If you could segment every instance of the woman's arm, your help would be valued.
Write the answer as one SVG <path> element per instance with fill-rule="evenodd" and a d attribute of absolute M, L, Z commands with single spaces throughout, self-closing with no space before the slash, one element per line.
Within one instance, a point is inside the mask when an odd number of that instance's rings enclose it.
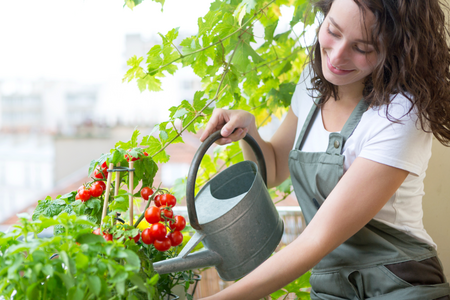
<path fill-rule="evenodd" d="M 248 275 L 228 288 L 213 296 L 204 299 L 249 300 L 254 299 L 256 300 L 268 295 L 296 279 L 309 270 L 325 256 L 357 232 L 375 216 L 396 191 L 408 175 L 407 171 L 382 164 L 363 158 L 357 158 L 322 205 L 315 216 L 299 237 L 286 247 L 270 258 Z"/>
<path fill-rule="evenodd" d="M 248 133 L 256 140 L 262 151 L 265 159 L 267 170 L 267 181 L 269 187 L 277 186 L 285 180 L 289 175 L 288 161 L 289 153 L 293 146 L 295 139 L 297 124 L 297 118 L 290 108 L 284 120 L 270 141 L 271 142 L 264 141 L 259 134 L 255 122 L 255 117 L 249 112 L 237 110 L 233 110 L 215 109 L 212 116 L 200 138 L 202 142 L 211 134 L 217 130 L 221 130 L 221 135 L 225 137 L 217 141 L 218 144 L 225 144 L 242 139 Z M 245 159 L 256 161 L 252 149 L 243 141 L 241 144 Z"/>

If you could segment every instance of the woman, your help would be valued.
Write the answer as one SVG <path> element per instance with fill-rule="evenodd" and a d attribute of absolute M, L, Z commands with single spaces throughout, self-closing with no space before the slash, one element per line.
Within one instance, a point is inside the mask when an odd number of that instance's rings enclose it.
<path fill-rule="evenodd" d="M 248 112 L 216 109 L 200 140 L 219 129 L 224 137 L 218 143 L 223 144 L 241 139 L 248 133 L 254 137 L 262 148 L 267 164 L 269 186 L 276 186 L 291 175 L 297 197 L 308 225 L 298 238 L 237 283 L 208 299 L 259 299 L 282 287 L 313 268 L 311 279 L 311 299 L 449 299 L 450 289 L 445 277 L 432 240 L 423 227 L 421 202 L 425 172 L 431 153 L 432 134 L 444 144 L 450 143 L 450 56 L 446 41 L 445 17 L 437 0 L 321 0 L 316 4 L 325 16 L 312 52 L 310 62 L 310 77 L 300 82 L 294 94 L 290 108 L 285 119 L 270 142 L 263 141 L 257 131 L 254 117 Z M 251 150 L 244 148 L 244 155 L 251 159 Z M 320 97 L 310 97 L 308 89 Z"/>

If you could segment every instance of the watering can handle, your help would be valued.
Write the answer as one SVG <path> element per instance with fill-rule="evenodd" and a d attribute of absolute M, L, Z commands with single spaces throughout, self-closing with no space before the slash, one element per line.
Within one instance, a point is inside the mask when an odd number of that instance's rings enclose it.
<path fill-rule="evenodd" d="M 204 155 L 212 144 L 216 141 L 222 137 L 219 130 L 209 136 L 201 145 L 198 149 L 192 161 L 189 171 L 187 180 L 186 191 L 186 197 L 187 207 L 189 218 L 190 224 L 193 228 L 197 230 L 201 230 L 201 227 L 198 221 L 197 213 L 195 207 L 195 185 L 197 174 L 198 169 Z M 267 182 L 266 167 L 264 157 L 262 152 L 257 142 L 248 134 L 243 138 L 252 149 L 255 154 L 257 160 L 259 172 L 266 186 L 267 186 Z"/>

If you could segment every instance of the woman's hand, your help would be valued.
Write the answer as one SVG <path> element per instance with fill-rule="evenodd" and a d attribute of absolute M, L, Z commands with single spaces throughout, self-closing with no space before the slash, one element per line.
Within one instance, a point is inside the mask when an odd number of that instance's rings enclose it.
<path fill-rule="evenodd" d="M 217 144 L 222 145 L 237 141 L 245 137 L 246 134 L 250 131 L 256 131 L 255 118 L 252 114 L 246 111 L 240 110 L 228 110 L 216 108 L 213 113 L 203 133 L 200 138 L 201 143 L 211 134 L 218 130 L 221 130 L 221 135 L 225 138 L 222 138 L 216 141 Z"/>

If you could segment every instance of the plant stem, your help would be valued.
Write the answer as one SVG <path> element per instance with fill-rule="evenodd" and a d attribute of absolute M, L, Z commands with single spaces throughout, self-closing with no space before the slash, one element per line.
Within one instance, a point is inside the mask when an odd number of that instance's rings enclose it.
<path fill-rule="evenodd" d="M 149 206 L 152 200 L 153 202 L 154 198 L 160 190 L 160 188 L 161 182 L 157 189 L 150 197 L 147 202 L 147 203 L 143 211 L 138 219 L 133 226 L 136 228 L 142 220 L 144 218 L 145 212 Z M 130 220 L 130 224 L 132 224 L 132 220 Z"/>

